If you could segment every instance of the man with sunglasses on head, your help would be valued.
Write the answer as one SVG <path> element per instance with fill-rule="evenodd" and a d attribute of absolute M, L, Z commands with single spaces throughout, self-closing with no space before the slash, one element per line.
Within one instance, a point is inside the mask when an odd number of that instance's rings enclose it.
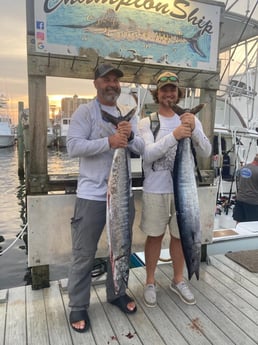
<path fill-rule="evenodd" d="M 155 276 L 155 271 L 160 255 L 162 240 L 168 226 L 170 233 L 170 244 L 169 248 L 170 254 L 173 264 L 173 277 L 169 288 L 174 292 L 187 304 L 196 304 L 195 298 L 183 276 L 184 266 L 185 262 L 176 218 L 176 214 L 174 201 L 172 173 L 176 154 L 178 140 L 189 137 L 191 137 L 196 153 L 203 157 L 208 157 L 211 152 L 211 145 L 203 130 L 201 123 L 192 113 L 185 113 L 180 116 L 173 111 L 170 105 L 172 103 L 177 104 L 182 96 L 182 92 L 179 86 L 179 81 L 177 75 L 171 72 L 163 72 L 156 79 L 156 88 L 152 93 L 154 101 L 158 104 L 158 111 L 156 115 L 159 122 L 159 131 L 154 136 L 150 121 L 152 114 L 148 117 L 143 118 L 139 123 L 139 131 L 145 142 L 145 147 L 143 157 L 143 168 L 144 174 L 142 208 L 141 229 L 147 236 L 145 246 L 146 284 L 144 287 L 143 296 L 145 305 L 149 307 L 155 307 L 157 303 Z"/>
<path fill-rule="evenodd" d="M 88 312 L 90 301 L 91 277 L 98 242 L 106 222 L 106 199 L 108 179 L 115 149 L 128 147 L 131 152 L 142 154 L 144 146 L 143 139 L 137 134 L 137 120 L 135 115 L 129 122 L 121 120 L 116 127 L 109 121 L 110 117 L 120 117 L 121 113 L 117 105 L 117 100 L 121 92 L 119 79 L 124 76 L 122 71 L 109 64 L 102 64 L 95 69 L 94 85 L 97 91 L 97 97 L 89 103 L 80 105 L 72 116 L 67 137 L 67 150 L 70 157 L 80 157 L 80 162 L 76 201 L 73 218 L 71 220 L 72 242 L 72 262 L 68 282 L 69 304 L 71 309 L 69 320 L 72 328 L 78 332 L 84 332 L 89 329 L 90 323 Z M 118 307 L 125 313 L 136 313 L 136 305 L 132 298 L 126 294 L 126 282 L 116 295 L 109 260 L 108 264 L 106 287 L 107 301 Z M 135 213 L 133 196 L 131 192 L 129 204 L 129 223 L 131 235 Z"/>

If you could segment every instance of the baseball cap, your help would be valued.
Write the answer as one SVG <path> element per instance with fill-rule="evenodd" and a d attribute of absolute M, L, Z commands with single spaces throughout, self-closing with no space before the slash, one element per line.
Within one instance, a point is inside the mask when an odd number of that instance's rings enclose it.
<path fill-rule="evenodd" d="M 167 72 L 169 71 L 161 73 L 156 79 L 157 89 L 158 87 L 158 89 L 166 85 L 170 84 L 178 87 L 179 85 L 179 80 L 176 74 L 172 72 Z"/>
<path fill-rule="evenodd" d="M 102 64 L 98 66 L 95 71 L 95 75 L 94 79 L 96 80 L 98 78 L 104 77 L 106 75 L 111 72 L 115 73 L 119 78 L 124 76 L 122 75 L 124 75 L 122 71 L 110 64 Z"/>

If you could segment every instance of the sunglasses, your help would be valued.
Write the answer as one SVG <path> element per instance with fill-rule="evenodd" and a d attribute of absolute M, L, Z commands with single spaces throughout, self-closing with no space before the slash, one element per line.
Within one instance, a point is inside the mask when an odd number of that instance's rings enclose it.
<path fill-rule="evenodd" d="M 164 82 L 169 81 L 178 82 L 179 81 L 177 77 L 173 76 L 167 77 L 163 76 L 165 77 L 161 77 L 159 80 L 159 82 Z"/>

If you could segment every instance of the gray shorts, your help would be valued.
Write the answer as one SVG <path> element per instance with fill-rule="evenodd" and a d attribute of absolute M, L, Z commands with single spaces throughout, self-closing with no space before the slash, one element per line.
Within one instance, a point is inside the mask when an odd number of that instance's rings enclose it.
<path fill-rule="evenodd" d="M 140 227 L 143 232 L 147 235 L 156 237 L 164 234 L 168 225 L 171 235 L 176 238 L 180 238 L 179 230 L 177 223 L 175 206 L 174 199 L 174 194 L 163 194 L 147 193 L 143 192 L 142 201 L 142 213 Z"/>

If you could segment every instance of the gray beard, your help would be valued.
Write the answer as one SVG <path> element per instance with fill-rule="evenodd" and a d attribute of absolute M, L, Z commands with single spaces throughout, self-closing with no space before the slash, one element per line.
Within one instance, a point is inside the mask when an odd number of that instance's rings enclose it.
<path fill-rule="evenodd" d="M 117 100 L 119 96 L 118 94 L 114 95 L 105 95 L 104 98 L 106 101 L 116 103 Z"/>

